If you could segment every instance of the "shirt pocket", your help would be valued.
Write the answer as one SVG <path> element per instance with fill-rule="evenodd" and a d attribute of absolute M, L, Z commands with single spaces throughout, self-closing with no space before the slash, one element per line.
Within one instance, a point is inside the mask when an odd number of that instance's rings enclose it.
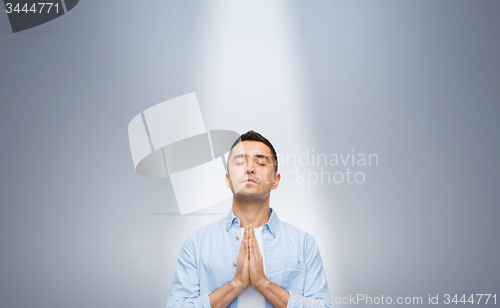
<path fill-rule="evenodd" d="M 302 295 L 303 293 L 304 286 L 306 274 L 306 268 L 305 264 L 300 263 L 296 262 L 283 262 L 281 267 L 280 265 L 281 272 L 278 276 L 280 281 L 280 286 L 286 290 L 290 290 L 299 295 Z"/>

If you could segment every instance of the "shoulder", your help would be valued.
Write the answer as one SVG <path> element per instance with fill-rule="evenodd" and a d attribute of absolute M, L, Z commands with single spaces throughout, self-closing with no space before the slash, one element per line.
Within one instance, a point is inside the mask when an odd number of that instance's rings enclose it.
<path fill-rule="evenodd" d="M 189 236 L 186 240 L 184 245 L 196 245 L 207 239 L 207 237 L 210 237 L 217 236 L 217 230 L 222 230 L 223 228 L 223 218 L 222 218 L 213 222 L 201 227 L 197 229 L 192 233 Z"/>
<path fill-rule="evenodd" d="M 281 231 L 289 237 L 294 237 L 298 239 L 303 242 L 316 242 L 315 238 L 308 232 L 289 223 L 288 222 L 280 221 L 280 227 Z"/>
<path fill-rule="evenodd" d="M 281 221 L 280 228 L 280 237 L 286 241 L 300 251 L 302 251 L 304 255 L 314 254 L 318 251 L 318 246 L 315 238 L 308 232 L 289 223 Z"/>
<path fill-rule="evenodd" d="M 313 235 L 308 232 L 304 230 L 294 226 L 290 223 L 282 222 L 283 232 L 288 240 L 298 251 L 301 256 L 306 264 L 317 264 L 318 260 L 321 262 L 321 257 L 318 245 L 316 240 Z"/>

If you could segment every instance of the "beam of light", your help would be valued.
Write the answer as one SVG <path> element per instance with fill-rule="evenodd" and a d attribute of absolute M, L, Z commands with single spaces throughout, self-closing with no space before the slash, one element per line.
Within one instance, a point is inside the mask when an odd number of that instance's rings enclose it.
<path fill-rule="evenodd" d="M 305 149 L 315 137 L 307 99 L 306 76 L 300 55 L 300 41 L 295 28 L 293 9 L 288 1 L 278 0 L 266 0 L 244 1 L 235 1 L 214 1 L 200 9 L 198 28 L 193 40 L 195 52 L 191 66 L 197 95 L 202 103 L 200 107 L 203 113 L 207 126 L 212 128 L 223 127 L 242 133 L 252 129 L 261 133 L 271 141 L 279 153 L 304 153 Z M 321 212 L 324 207 L 332 206 L 331 201 L 321 196 L 322 187 L 305 188 L 298 183 L 290 185 L 283 183 L 277 191 L 272 193 L 271 206 L 276 209 L 281 218 L 313 234 L 321 245 L 323 260 L 328 273 L 330 286 L 339 284 L 332 279 L 332 272 L 338 251 L 334 247 L 330 223 L 327 217 L 322 217 Z M 280 166 L 280 172 L 283 174 L 296 166 Z"/>

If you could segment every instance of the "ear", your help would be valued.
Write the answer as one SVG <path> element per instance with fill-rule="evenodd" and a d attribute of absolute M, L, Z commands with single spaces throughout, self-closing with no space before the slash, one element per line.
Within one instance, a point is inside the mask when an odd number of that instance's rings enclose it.
<path fill-rule="evenodd" d="M 226 185 L 227 183 L 227 188 L 230 188 L 230 180 L 228 171 L 225 175 Z"/>
<path fill-rule="evenodd" d="M 273 182 L 272 189 L 275 190 L 276 190 L 280 181 L 281 177 L 280 173 L 276 172 L 275 172 L 273 176 Z"/>

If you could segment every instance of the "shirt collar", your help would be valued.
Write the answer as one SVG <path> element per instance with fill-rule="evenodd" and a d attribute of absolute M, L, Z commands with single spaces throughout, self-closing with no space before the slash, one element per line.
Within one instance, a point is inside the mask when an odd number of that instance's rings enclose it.
<path fill-rule="evenodd" d="M 270 217 L 268 222 L 263 226 L 263 230 L 267 228 L 274 238 L 277 236 L 279 229 L 280 221 L 277 215 L 274 210 L 270 207 L 269 206 L 269 211 Z M 233 212 L 231 207 L 231 209 L 228 214 L 224 219 L 224 226 L 227 233 L 231 228 L 240 226 L 240 218 L 236 217 Z"/>

